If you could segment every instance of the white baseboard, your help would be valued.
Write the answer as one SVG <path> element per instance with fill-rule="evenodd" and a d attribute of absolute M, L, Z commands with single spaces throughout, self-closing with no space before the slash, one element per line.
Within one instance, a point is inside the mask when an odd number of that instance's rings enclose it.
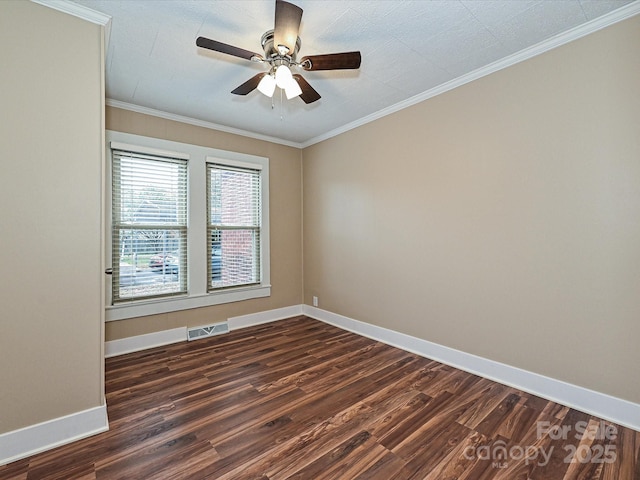
<path fill-rule="evenodd" d="M 356 320 L 311 306 L 303 305 L 303 313 L 307 316 L 358 334 L 419 355 L 521 390 L 600 418 L 640 431 L 640 405 L 615 397 L 538 374 L 447 347 L 388 329 Z"/>
<path fill-rule="evenodd" d="M 228 321 L 229 329 L 234 330 L 276 321 L 301 315 L 303 314 L 303 305 L 295 305 L 266 311 L 229 318 Z"/>
<path fill-rule="evenodd" d="M 187 341 L 187 326 L 173 329 L 166 330 L 115 340 L 105 342 L 105 358 L 107 358 L 135 352 L 179 342 Z M 297 316 L 303 314 L 303 305 L 295 305 L 286 307 L 234 317 L 230 317 L 227 321 L 230 331 L 271 322 Z"/>
<path fill-rule="evenodd" d="M 0 466 L 66 444 L 109 430 L 107 415 L 106 404 L 100 406 L 16 430 L 0 434 Z"/>
<path fill-rule="evenodd" d="M 187 327 L 181 327 L 172 329 L 115 340 L 105 342 L 105 358 L 126 354 L 160 346 L 176 343 L 187 340 Z"/>

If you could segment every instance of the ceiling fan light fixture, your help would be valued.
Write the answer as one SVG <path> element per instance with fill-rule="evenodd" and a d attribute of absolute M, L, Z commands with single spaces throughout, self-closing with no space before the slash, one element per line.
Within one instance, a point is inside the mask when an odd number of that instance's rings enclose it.
<path fill-rule="evenodd" d="M 307 71 L 316 70 L 328 70 L 359 69 L 361 62 L 361 55 L 359 51 L 305 56 L 298 62 L 297 57 L 301 44 L 299 33 L 303 10 L 286 0 L 275 0 L 275 9 L 274 28 L 265 32 L 260 41 L 265 56 L 238 47 L 203 37 L 198 37 L 195 44 L 199 47 L 259 63 L 269 64 L 269 72 L 258 73 L 232 91 L 234 95 L 246 95 L 256 89 L 266 96 L 273 98 L 276 86 L 285 91 L 288 100 L 298 96 L 306 105 L 321 99 L 320 94 L 298 73 L 292 74 L 291 66 Z"/>
<path fill-rule="evenodd" d="M 272 97 L 274 93 L 276 86 L 276 81 L 271 74 L 266 74 L 260 81 L 257 87 L 257 89 L 267 97 Z"/>
<path fill-rule="evenodd" d="M 287 86 L 291 84 L 291 82 L 295 82 L 293 79 L 292 74 L 290 70 L 287 66 L 283 64 L 278 66 L 275 73 L 275 79 L 276 85 L 282 89 L 286 89 Z"/>
<path fill-rule="evenodd" d="M 292 78 L 290 83 L 285 87 L 285 93 L 288 100 L 302 94 L 302 91 L 300 86 L 295 79 Z"/>

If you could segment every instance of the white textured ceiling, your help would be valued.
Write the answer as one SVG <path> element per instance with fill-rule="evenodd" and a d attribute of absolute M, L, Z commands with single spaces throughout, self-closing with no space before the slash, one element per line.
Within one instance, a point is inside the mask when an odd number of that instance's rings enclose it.
<path fill-rule="evenodd" d="M 259 53 L 261 34 L 274 27 L 274 0 L 75 0 L 79 4 L 112 16 L 106 63 L 106 97 L 113 104 L 164 112 L 276 139 L 289 144 L 304 145 L 397 104 L 451 82 L 467 74 L 596 19 L 635 1 L 627 0 L 371 0 L 292 0 L 304 10 L 300 34 L 302 45 L 298 56 L 358 50 L 362 52 L 362 67 L 356 71 L 324 71 L 302 72 L 304 77 L 323 97 L 309 106 L 298 98 L 281 101 L 278 88 L 273 102 L 256 90 L 246 96 L 231 95 L 230 91 L 267 67 L 249 61 L 196 47 L 195 38 L 203 36 Z"/>

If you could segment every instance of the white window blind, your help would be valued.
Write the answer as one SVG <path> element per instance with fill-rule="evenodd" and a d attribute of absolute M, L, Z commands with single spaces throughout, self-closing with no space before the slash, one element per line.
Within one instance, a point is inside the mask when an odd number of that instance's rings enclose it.
<path fill-rule="evenodd" d="M 112 303 L 185 294 L 187 290 L 187 160 L 139 152 L 115 149 L 112 144 Z"/>
<path fill-rule="evenodd" d="M 208 248 L 210 259 L 208 263 L 208 291 L 259 284 L 261 280 L 260 262 L 261 243 L 261 171 L 256 169 L 235 167 L 207 162 L 207 184 Z"/>

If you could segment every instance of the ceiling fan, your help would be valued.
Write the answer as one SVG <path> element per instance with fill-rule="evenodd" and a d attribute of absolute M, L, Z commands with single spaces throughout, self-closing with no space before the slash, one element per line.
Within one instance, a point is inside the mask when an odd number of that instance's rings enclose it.
<path fill-rule="evenodd" d="M 360 51 L 306 56 L 297 61 L 297 55 L 302 43 L 298 35 L 303 11 L 300 7 L 283 0 L 276 0 L 275 9 L 275 25 L 273 30 L 269 30 L 262 35 L 261 44 L 265 55 L 259 54 L 237 47 L 203 37 L 197 37 L 196 46 L 252 61 L 269 65 L 269 71 L 257 74 L 231 92 L 237 95 L 246 95 L 256 89 L 269 97 L 273 96 L 276 86 L 284 90 L 288 100 L 298 95 L 307 104 L 315 102 L 322 97 L 300 74 L 291 74 L 291 68 L 300 68 L 307 71 L 322 70 L 359 69 L 361 62 Z"/>

